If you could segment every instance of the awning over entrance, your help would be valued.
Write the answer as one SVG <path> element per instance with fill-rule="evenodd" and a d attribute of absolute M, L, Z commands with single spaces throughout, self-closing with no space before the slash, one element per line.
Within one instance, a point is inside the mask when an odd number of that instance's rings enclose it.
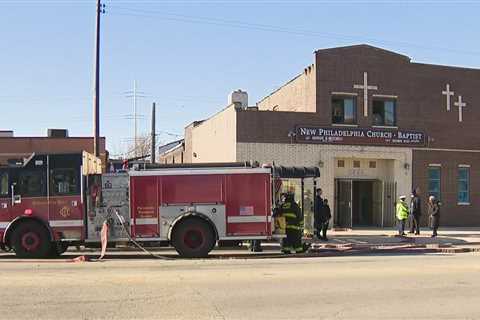
<path fill-rule="evenodd" d="M 289 178 L 315 178 L 320 177 L 320 171 L 318 167 L 293 167 L 277 166 L 273 166 L 273 173 L 275 177 L 288 179 Z"/>

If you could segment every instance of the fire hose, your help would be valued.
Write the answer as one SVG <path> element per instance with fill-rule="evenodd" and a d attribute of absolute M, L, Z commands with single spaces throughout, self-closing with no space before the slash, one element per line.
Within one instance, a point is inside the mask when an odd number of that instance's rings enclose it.
<path fill-rule="evenodd" d="M 148 250 L 143 246 L 139 243 L 133 239 L 127 227 L 126 227 L 124 218 L 119 213 L 117 209 L 113 209 L 114 216 L 118 221 L 127 235 L 128 239 L 139 249 L 151 256 L 157 259 L 167 260 L 171 260 L 173 259 L 165 256 L 158 255 Z M 108 228 L 109 222 L 111 215 L 109 214 L 104 222 L 102 226 L 101 235 L 101 245 L 102 249 L 101 254 L 98 260 L 102 260 L 104 258 L 108 241 Z"/>

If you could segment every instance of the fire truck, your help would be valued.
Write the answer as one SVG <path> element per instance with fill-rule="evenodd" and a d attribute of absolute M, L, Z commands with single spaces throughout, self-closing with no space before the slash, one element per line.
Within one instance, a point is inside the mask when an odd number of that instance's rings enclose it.
<path fill-rule="evenodd" d="M 0 168 L 0 246 L 7 250 L 12 248 L 18 257 L 39 258 L 60 255 L 71 245 L 98 246 L 101 240 L 101 231 L 105 221 L 108 227 L 108 240 L 110 244 L 123 243 L 130 241 L 172 245 L 182 257 L 206 257 L 218 241 L 271 240 L 285 237 L 275 226 L 273 214 L 279 195 L 282 178 L 298 178 L 302 179 L 320 177 L 318 168 L 260 166 L 244 163 L 189 165 L 139 166 L 135 169 L 112 173 L 102 173 L 100 160 L 85 152 L 82 154 L 34 154 L 12 166 Z"/>

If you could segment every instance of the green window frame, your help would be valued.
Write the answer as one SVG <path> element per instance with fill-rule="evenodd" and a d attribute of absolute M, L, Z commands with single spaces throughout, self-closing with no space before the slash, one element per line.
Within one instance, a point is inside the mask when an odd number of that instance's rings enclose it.
<path fill-rule="evenodd" d="M 468 167 L 459 167 L 458 170 L 458 181 L 457 200 L 459 204 L 469 204 L 470 202 L 470 168 Z"/>
<path fill-rule="evenodd" d="M 441 197 L 441 167 L 437 166 L 429 166 L 428 169 L 428 192 L 429 196 L 433 196 L 438 200 L 440 201 Z"/>

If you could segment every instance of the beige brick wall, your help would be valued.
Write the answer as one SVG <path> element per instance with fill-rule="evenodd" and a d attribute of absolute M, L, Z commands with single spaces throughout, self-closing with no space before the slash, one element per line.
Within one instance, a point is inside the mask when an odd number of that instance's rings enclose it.
<path fill-rule="evenodd" d="M 195 123 L 191 123 L 191 124 L 186 127 L 185 126 L 184 137 L 185 150 L 184 155 L 184 162 L 187 163 L 191 163 L 193 162 L 193 158 L 192 135 L 192 131 L 194 127 Z"/>
<path fill-rule="evenodd" d="M 192 163 L 218 162 L 234 162 L 236 158 L 236 112 L 233 104 L 225 109 L 216 114 L 206 121 L 192 128 L 191 141 Z"/>
<path fill-rule="evenodd" d="M 163 164 L 176 164 L 185 163 L 184 155 L 185 157 L 184 151 L 182 147 L 180 147 L 171 152 L 164 154 L 159 157 L 158 163 Z"/>
<path fill-rule="evenodd" d="M 325 198 L 330 199 L 332 209 L 335 210 L 334 195 L 334 178 L 371 179 L 379 179 L 385 181 L 395 181 L 397 185 L 397 196 L 401 194 L 410 195 L 412 183 L 412 148 L 399 148 L 331 145 L 299 144 L 242 143 L 237 143 L 237 161 L 257 160 L 261 163 L 272 163 L 289 166 L 320 166 L 321 176 L 318 183 L 323 189 Z M 343 159 L 353 162 L 353 158 L 362 162 L 361 169 L 353 169 L 347 161 L 345 170 L 336 168 L 336 160 Z M 369 161 L 374 159 L 380 162 L 379 170 L 366 168 Z M 405 169 L 405 163 L 409 164 L 408 169 Z"/>
<path fill-rule="evenodd" d="M 316 75 L 315 64 L 305 68 L 304 72 L 256 104 L 260 110 L 290 111 L 305 112 L 316 112 Z"/>

